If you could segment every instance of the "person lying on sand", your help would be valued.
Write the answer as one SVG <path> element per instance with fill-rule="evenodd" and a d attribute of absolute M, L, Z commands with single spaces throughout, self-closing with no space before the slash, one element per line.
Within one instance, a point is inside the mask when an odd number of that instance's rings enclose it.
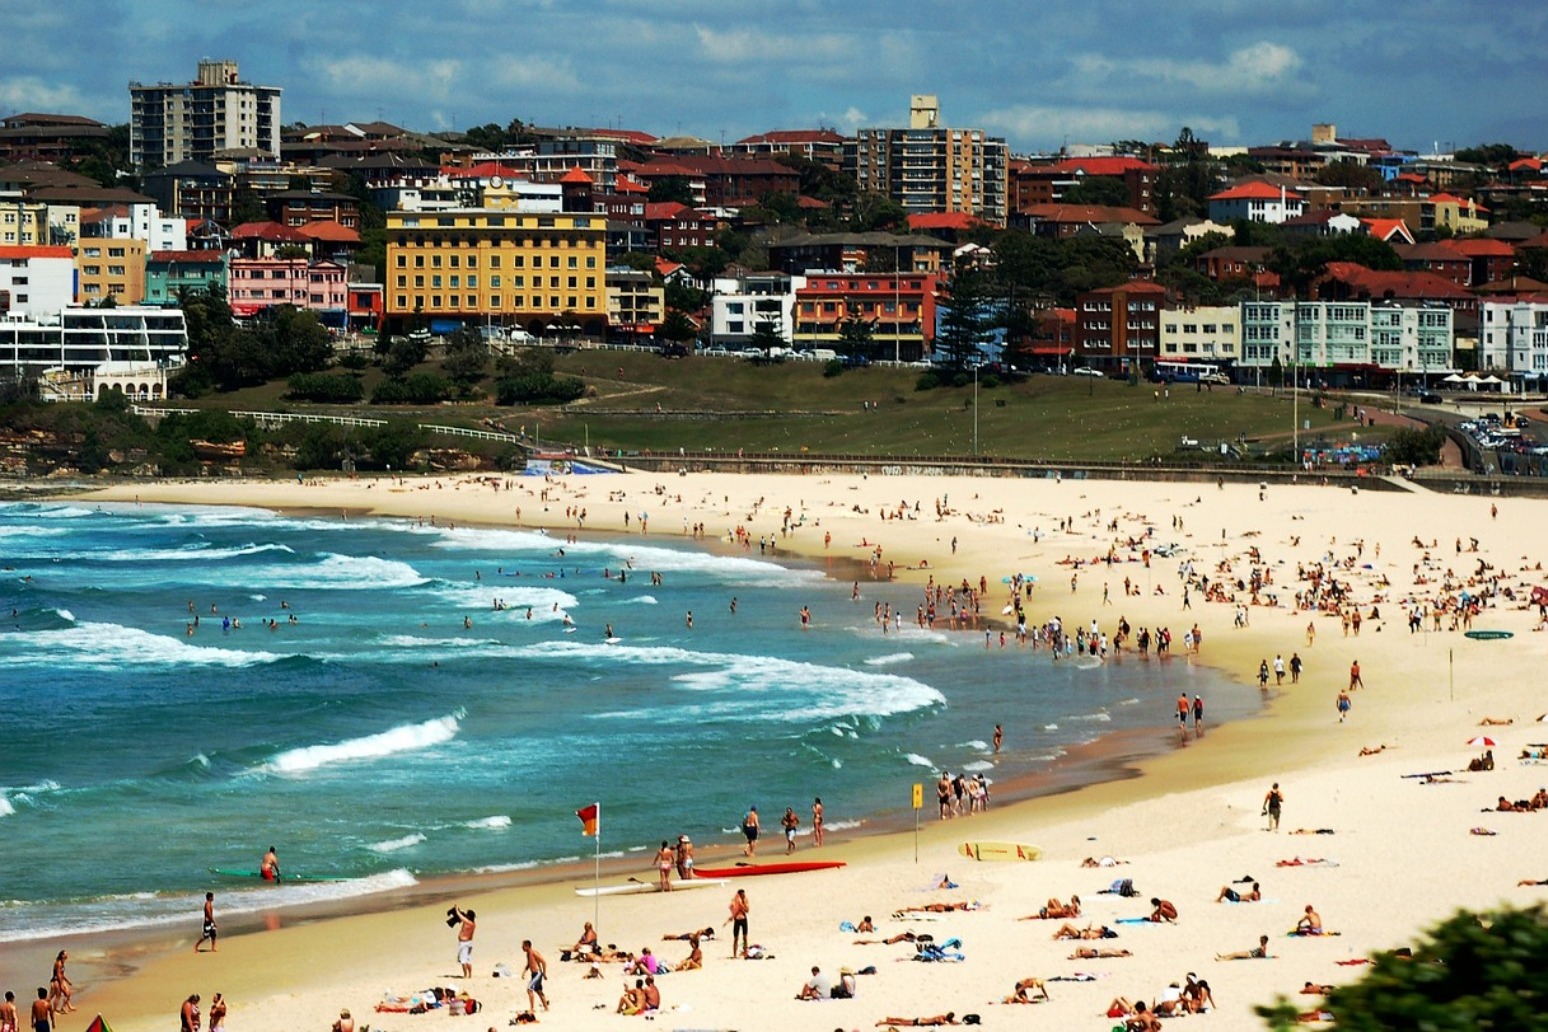
<path fill-rule="evenodd" d="M 1123 860 L 1117 860 L 1113 857 L 1104 855 L 1103 857 L 1099 858 L 1088 857 L 1082 860 L 1080 866 L 1083 868 L 1089 868 L 1110 867 L 1129 863 L 1129 861 Z"/>
<path fill-rule="evenodd" d="M 1385 744 L 1374 747 L 1364 747 L 1359 751 L 1358 755 L 1362 757 L 1380 754 L 1390 747 Z"/>
<path fill-rule="evenodd" d="M 1030 1004 L 1051 999 L 1045 984 L 1041 978 L 1031 977 L 1017 981 L 1012 994 L 1003 998 L 1002 1002 L 1006 1004 Z"/>
<path fill-rule="evenodd" d="M 1307 1024 L 1331 1022 L 1335 1021 L 1334 1015 L 1329 1011 L 1321 1009 L 1317 1009 L 1307 1012 L 1298 1013 L 1295 1020 L 1299 1023 Z"/>
<path fill-rule="evenodd" d="M 1529 801 L 1524 801 L 1512 802 L 1502 795 L 1498 799 L 1497 803 L 1492 812 L 1530 812 L 1531 808 Z M 1490 812 L 1492 811 L 1486 810 L 1482 812 Z"/>
<path fill-rule="evenodd" d="M 1259 882 L 1252 882 L 1251 890 L 1246 892 L 1240 892 L 1229 886 L 1222 887 L 1216 901 L 1218 903 L 1223 901 L 1238 902 L 1256 902 L 1262 899 Z"/>
<path fill-rule="evenodd" d="M 1081 916 L 1081 904 L 1078 895 L 1072 895 L 1071 902 L 1067 905 L 1056 898 L 1050 899 L 1044 907 L 1040 908 L 1039 913 L 1017 918 L 1021 920 L 1067 919 Z"/>
<path fill-rule="evenodd" d="M 889 945 L 901 942 L 915 942 L 918 937 L 913 931 L 905 931 L 881 940 L 871 939 L 860 939 L 854 940 L 853 944 L 858 945 L 887 944 Z M 924 936 L 928 940 L 931 936 Z"/>
<path fill-rule="evenodd" d="M 1113 949 L 1089 947 L 1079 947 L 1067 958 L 1072 960 L 1083 959 L 1113 959 L 1131 957 L 1133 953 L 1126 949 Z"/>
<path fill-rule="evenodd" d="M 713 939 L 715 935 L 714 927 L 707 927 L 701 930 L 694 930 L 684 933 L 673 935 L 663 935 L 662 941 L 688 941 Z"/>
<path fill-rule="evenodd" d="M 1331 991 L 1334 987 L 1330 984 L 1319 984 L 1307 981 L 1299 992 L 1300 994 L 1325 995 Z"/>
<path fill-rule="evenodd" d="M 1479 726 L 1508 726 L 1514 723 L 1514 718 L 1495 718 L 1487 716 L 1479 721 Z"/>
<path fill-rule="evenodd" d="M 1320 916 L 1314 909 L 1309 903 L 1304 909 L 1304 916 L 1299 919 L 1293 933 L 1302 936 L 1319 936 L 1324 934 L 1323 922 Z"/>
<path fill-rule="evenodd" d="M 1117 933 L 1105 925 L 1095 928 L 1090 925 L 1083 929 L 1078 928 L 1067 922 L 1051 935 L 1054 940 L 1074 939 L 1079 940 L 1091 940 L 1117 938 Z"/>
<path fill-rule="evenodd" d="M 1539 886 L 1548 885 L 1548 879 L 1540 880 L 1524 879 L 1517 882 L 1518 886 Z"/>
<path fill-rule="evenodd" d="M 934 1027 L 960 1024 L 955 1018 L 954 1012 L 947 1012 L 946 1014 L 926 1017 L 908 1018 L 886 1017 L 876 1022 L 876 1027 L 895 1026 L 920 1027 Z"/>
<path fill-rule="evenodd" d="M 1304 858 L 1296 857 L 1289 860 L 1281 860 L 1276 862 L 1276 867 L 1322 866 L 1337 866 L 1334 861 L 1321 858 Z"/>
<path fill-rule="evenodd" d="M 1335 834 L 1334 829 L 1324 828 L 1315 829 L 1301 828 L 1290 832 L 1290 834 L 1299 835 L 1331 835 Z"/>
<path fill-rule="evenodd" d="M 1259 946 L 1251 950 L 1220 954 L 1216 954 L 1217 961 L 1228 961 L 1252 959 L 1270 959 L 1268 948 L 1269 939 L 1267 935 L 1261 935 L 1259 942 Z"/>
<path fill-rule="evenodd" d="M 1175 923 L 1178 916 L 1176 906 L 1169 901 L 1153 897 L 1150 902 L 1154 909 L 1147 919 L 1155 923 Z"/>
<path fill-rule="evenodd" d="M 894 911 L 894 915 L 901 915 L 909 913 L 939 913 L 961 911 L 973 911 L 985 908 L 979 902 L 967 902 L 933 903 L 917 906 L 904 907 Z"/>

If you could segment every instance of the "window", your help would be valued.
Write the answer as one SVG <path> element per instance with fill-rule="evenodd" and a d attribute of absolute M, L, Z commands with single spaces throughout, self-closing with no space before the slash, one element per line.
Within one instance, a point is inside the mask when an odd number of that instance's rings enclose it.
<path fill-rule="evenodd" d="M 125 255 L 125 249 L 121 247 L 116 248 L 109 248 L 109 257 L 123 258 Z"/>

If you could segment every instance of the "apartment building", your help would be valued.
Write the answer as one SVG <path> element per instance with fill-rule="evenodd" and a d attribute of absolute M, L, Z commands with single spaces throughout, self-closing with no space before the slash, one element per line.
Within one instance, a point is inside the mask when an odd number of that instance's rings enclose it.
<path fill-rule="evenodd" d="M 666 312 L 664 287 L 656 283 L 653 274 L 622 266 L 605 269 L 605 278 L 609 327 L 614 333 L 630 340 L 652 336 L 664 320 Z"/>
<path fill-rule="evenodd" d="M 1015 160 L 1009 164 L 1010 211 L 1019 211 L 1033 205 L 1063 203 L 1068 191 L 1091 179 L 1108 179 L 1121 184 L 1127 193 L 1127 206 L 1150 216 L 1157 215 L 1155 185 L 1160 168 L 1132 156 L 1093 156 L 1047 161 Z"/>
<path fill-rule="evenodd" d="M 1480 368 L 1539 378 L 1548 377 L 1548 300 L 1509 299 L 1498 301 L 1486 301 L 1480 306 L 1479 331 Z"/>
<path fill-rule="evenodd" d="M 938 100 L 933 94 L 912 96 L 909 128 L 862 128 L 845 147 L 843 170 L 857 181 L 861 190 L 887 195 L 909 212 L 966 212 L 1003 227 L 1008 213 L 1008 154 L 1005 141 L 976 128 L 946 128 L 941 124 Z"/>
<path fill-rule="evenodd" d="M 163 250 L 184 250 L 187 246 L 187 221 L 180 217 L 163 215 L 152 202 L 113 205 L 105 208 L 88 208 L 81 211 L 79 221 L 79 237 L 81 241 L 92 239 L 137 239 L 143 242 L 148 251 Z"/>
<path fill-rule="evenodd" d="M 232 258 L 229 270 L 229 303 L 233 314 L 240 317 L 251 317 L 266 308 L 287 305 L 314 312 L 326 325 L 343 326 L 347 309 L 346 266 L 327 260 L 313 261 L 306 258 Z"/>
<path fill-rule="evenodd" d="M 143 189 L 156 203 L 159 210 L 170 215 L 183 217 L 188 223 L 211 222 L 223 226 L 230 226 L 235 198 L 235 181 L 234 176 L 206 163 L 189 160 L 167 165 L 143 176 Z"/>
<path fill-rule="evenodd" d="M 145 298 L 146 241 L 136 238 L 93 238 L 82 239 L 76 248 L 75 258 L 78 275 L 78 297 L 83 304 L 94 305 L 110 301 L 116 305 L 140 305 Z"/>
<path fill-rule="evenodd" d="M 55 369 L 71 373 L 91 373 L 108 362 L 128 367 L 165 367 L 180 364 L 188 353 L 184 313 L 179 309 L 124 307 L 110 309 L 66 307 L 61 311 L 43 318 L 0 319 L 0 377 L 38 376 Z"/>
<path fill-rule="evenodd" d="M 27 200 L 21 191 L 0 191 L 0 246 L 20 246 L 27 247 L 53 244 L 49 230 L 49 205 L 43 202 Z"/>
<path fill-rule="evenodd" d="M 845 138 L 831 129 L 810 130 L 777 130 L 746 137 L 730 145 L 728 152 L 744 156 L 773 158 L 786 155 L 813 161 L 837 172 L 843 165 Z"/>
<path fill-rule="evenodd" d="M 56 316 L 61 310 L 74 303 L 76 274 L 73 254 L 69 247 L 32 245 L 26 246 L 0 244 L 0 318 L 33 319 Z"/>
<path fill-rule="evenodd" d="M 1240 357 L 1241 339 L 1241 313 L 1239 307 L 1234 306 L 1205 306 L 1162 310 L 1161 317 L 1158 358 L 1170 361 L 1194 361 L 1229 366 Z"/>
<path fill-rule="evenodd" d="M 1305 200 L 1300 194 L 1283 187 L 1260 181 L 1249 181 L 1209 196 L 1209 218 L 1214 222 L 1228 223 L 1238 219 L 1247 221 L 1279 224 L 1305 213 Z"/>
<path fill-rule="evenodd" d="M 807 276 L 768 272 L 715 280 L 712 300 L 710 341 L 715 344 L 733 347 L 747 345 L 759 325 L 766 324 L 774 327 L 787 342 L 791 342 L 795 321 L 796 292 L 807 286 Z"/>
<path fill-rule="evenodd" d="M 1142 368 L 1154 361 L 1159 351 L 1161 311 L 1165 303 L 1166 289 L 1150 281 L 1132 280 L 1125 284 L 1081 293 L 1076 299 L 1075 353 L 1077 361 L 1112 374 L 1126 373 L 1137 364 Z"/>
<path fill-rule="evenodd" d="M 209 163 L 218 152 L 240 149 L 257 150 L 279 159 L 281 151 L 281 88 L 257 85 L 241 81 L 237 62 L 228 60 L 203 60 L 198 63 L 196 79 L 189 83 L 130 84 L 130 159 L 137 168 L 154 169 L 189 160 Z"/>
<path fill-rule="evenodd" d="M 420 314 L 451 323 L 475 321 L 517 325 L 536 335 L 557 318 L 580 326 L 585 337 L 602 337 L 607 326 L 605 218 L 581 213 L 530 213 L 493 209 L 461 209 L 429 213 L 391 212 L 387 214 L 386 310 L 389 321 Z"/>
<path fill-rule="evenodd" d="M 146 260 L 145 283 L 145 301 L 146 305 L 177 306 L 184 293 L 204 294 L 216 289 L 227 290 L 227 256 L 222 250 L 185 251 L 161 250 L 152 252 Z"/>
<path fill-rule="evenodd" d="M 861 319 L 871 324 L 873 357 L 915 362 L 926 357 L 934 346 L 936 298 L 940 281 L 934 274 L 922 275 L 910 273 L 862 274 L 815 272 L 808 275 L 806 285 L 796 289 L 794 321 L 790 338 L 796 349 L 832 348 L 838 343 L 843 325 L 849 319 Z"/>
<path fill-rule="evenodd" d="M 1394 302 L 1276 301 L 1245 301 L 1241 304 L 1242 354 L 1238 367 L 1247 370 L 1268 370 L 1277 358 L 1282 368 L 1294 366 L 1315 371 L 1316 379 L 1333 385 L 1370 384 L 1370 377 L 1399 372 L 1446 372 L 1453 367 L 1453 312 L 1444 304 L 1407 305 Z"/>

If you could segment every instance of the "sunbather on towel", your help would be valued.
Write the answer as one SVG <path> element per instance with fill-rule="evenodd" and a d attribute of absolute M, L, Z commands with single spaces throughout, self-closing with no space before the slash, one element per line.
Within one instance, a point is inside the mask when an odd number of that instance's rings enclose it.
<path fill-rule="evenodd" d="M 1089 947 L 1079 947 L 1068 958 L 1072 960 L 1081 959 L 1110 959 L 1132 957 L 1132 952 L 1126 949 L 1112 949 Z"/>
<path fill-rule="evenodd" d="M 1018 918 L 1018 920 L 1067 919 L 1081 916 L 1081 903 L 1078 895 L 1073 895 L 1068 906 L 1056 898 L 1049 900 L 1045 906 L 1039 909 L 1039 913 Z"/>
<path fill-rule="evenodd" d="M 1222 888 L 1216 902 L 1228 901 L 1233 902 L 1256 902 L 1262 899 L 1259 883 L 1253 882 L 1250 891 L 1240 892 L 1227 885 Z"/>
<path fill-rule="evenodd" d="M 886 1017 L 876 1022 L 876 1027 L 895 1026 L 918 1027 L 931 1027 L 961 1024 L 955 1018 L 954 1012 L 948 1012 L 944 1015 L 910 1018 Z"/>
<path fill-rule="evenodd" d="M 1051 935 L 1054 940 L 1070 939 L 1083 940 L 1091 940 L 1117 938 L 1117 933 L 1105 925 L 1098 927 L 1087 926 L 1083 929 L 1075 927 L 1072 923 L 1067 922 Z"/>
<path fill-rule="evenodd" d="M 965 902 L 933 903 L 918 906 L 912 906 L 898 909 L 894 913 L 898 915 L 909 913 L 939 913 L 961 911 L 970 911 L 982 909 L 982 904 L 976 901 Z"/>
<path fill-rule="evenodd" d="M 1261 935 L 1258 947 L 1247 951 L 1241 951 L 1216 955 L 1216 959 L 1222 961 L 1256 959 L 1269 959 L 1268 946 L 1269 939 L 1267 935 Z"/>
<path fill-rule="evenodd" d="M 1002 1002 L 1006 1004 L 1030 1004 L 1043 1000 L 1051 1000 L 1045 984 L 1041 978 L 1031 977 L 1017 981 L 1012 994 L 1004 998 Z"/>

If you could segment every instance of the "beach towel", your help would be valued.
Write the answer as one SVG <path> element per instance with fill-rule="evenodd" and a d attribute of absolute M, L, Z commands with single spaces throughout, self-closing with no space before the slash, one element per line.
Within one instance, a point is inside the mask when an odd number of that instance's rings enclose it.
<path fill-rule="evenodd" d="M 1153 922 L 1147 917 L 1133 917 L 1131 918 L 1120 918 L 1115 920 L 1114 923 L 1119 924 L 1127 924 L 1146 925 L 1160 923 L 1158 922 Z"/>
<path fill-rule="evenodd" d="M 1093 973 L 1075 972 L 1070 975 L 1062 975 L 1050 977 L 1045 981 L 1070 982 L 1091 982 L 1096 980 L 1100 977 L 1106 977 L 1106 973 L 1095 974 Z"/>
<path fill-rule="evenodd" d="M 838 929 L 843 932 L 855 933 L 857 930 L 855 925 L 851 922 L 846 920 L 841 922 Z"/>

